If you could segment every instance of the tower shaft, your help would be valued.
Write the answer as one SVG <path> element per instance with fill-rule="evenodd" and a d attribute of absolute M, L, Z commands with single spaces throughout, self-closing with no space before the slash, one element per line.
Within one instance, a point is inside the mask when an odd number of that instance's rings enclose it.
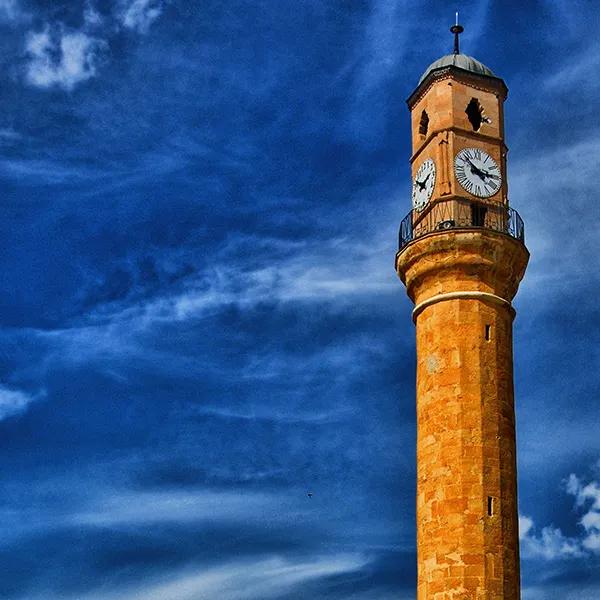
<path fill-rule="evenodd" d="M 523 244 L 502 233 L 480 229 L 431 233 L 414 241 L 397 255 L 397 270 L 415 304 L 417 359 L 417 518 L 418 600 L 515 600 L 519 598 L 519 565 L 512 343 L 512 323 L 514 312 L 510 304 L 526 266 L 528 254 Z"/>

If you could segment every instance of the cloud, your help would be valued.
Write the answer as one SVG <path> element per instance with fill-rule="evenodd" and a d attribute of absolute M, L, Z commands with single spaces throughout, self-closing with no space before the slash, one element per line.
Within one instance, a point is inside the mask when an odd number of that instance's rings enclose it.
<path fill-rule="evenodd" d="M 89 34 L 103 25 L 105 19 L 92 2 L 87 0 L 83 8 L 83 30 L 68 30 L 62 25 L 46 25 L 42 31 L 30 31 L 26 38 L 25 49 L 28 59 L 26 66 L 26 79 L 33 86 L 46 89 L 56 87 L 70 91 L 79 84 L 95 76 L 107 45 L 107 41 Z M 164 6 L 164 0 L 130 0 L 121 2 L 115 17 L 123 27 L 141 33 L 146 33 L 151 25 L 162 13 Z M 20 13 L 16 0 L 0 0 L 0 19 L 16 19 Z"/>
<path fill-rule="evenodd" d="M 580 519 L 579 524 L 583 527 L 585 534 L 581 542 L 583 547 L 587 550 L 591 552 L 600 554 L 600 485 L 596 480 L 586 484 L 574 474 L 571 474 L 567 482 L 567 491 L 576 498 L 576 506 L 580 508 L 587 507 L 586 511 Z"/>
<path fill-rule="evenodd" d="M 383 294 L 401 294 L 393 272 L 380 258 L 384 251 L 377 242 L 358 244 L 349 239 L 335 239 L 324 242 L 289 243 L 237 236 L 214 251 L 215 264 L 199 270 L 181 286 L 163 289 L 158 294 L 137 300 L 127 297 L 116 301 L 100 302 L 80 319 L 64 327 L 51 330 L 26 330 L 26 335 L 49 349 L 48 359 L 53 363 L 80 365 L 93 362 L 102 362 L 125 356 L 154 361 L 172 366 L 177 357 L 154 355 L 146 337 L 165 327 L 199 323 L 233 308 L 248 312 L 263 306 L 285 309 L 297 307 L 319 306 L 333 313 L 351 313 L 355 306 L 375 301 Z M 279 363 L 270 356 L 262 357 L 254 355 L 255 363 L 248 364 L 241 376 L 251 379 L 266 379 L 280 376 L 290 362 Z M 336 347 L 322 356 L 321 367 L 334 363 L 345 364 L 350 352 Z M 369 354 L 380 350 L 371 342 L 357 339 L 359 351 Z M 251 242 L 255 255 L 247 255 L 242 251 Z M 258 254 L 270 254 L 268 260 L 257 260 Z"/>
<path fill-rule="evenodd" d="M 407 37 L 407 21 L 401 17 L 411 8 L 404 0 L 378 0 L 372 4 L 372 9 L 366 21 L 362 40 L 346 68 L 355 73 L 348 109 L 349 129 L 343 132 L 351 137 L 360 137 L 364 143 L 365 135 L 378 140 L 383 133 L 382 129 L 389 109 L 383 100 L 387 96 L 382 91 L 382 87 L 389 83 L 398 74 L 398 64 L 404 56 Z"/>
<path fill-rule="evenodd" d="M 162 13 L 165 3 L 161 0 L 130 0 L 121 3 L 121 6 L 117 16 L 120 22 L 125 28 L 136 31 L 139 33 L 147 33 L 151 25 Z"/>
<path fill-rule="evenodd" d="M 110 319 L 130 318 L 134 317 L 141 323 L 185 321 L 206 316 L 231 306 L 248 309 L 262 303 L 293 303 L 332 302 L 339 305 L 342 300 L 359 296 L 396 291 L 398 287 L 393 275 L 380 260 L 383 250 L 376 240 L 360 244 L 350 239 L 340 238 L 322 242 L 282 245 L 275 241 L 273 246 L 269 240 L 254 240 L 255 253 L 259 247 L 264 252 L 280 252 L 283 256 L 271 256 L 268 261 L 248 264 L 245 259 L 230 260 L 230 255 L 239 252 L 250 240 L 240 235 L 239 239 L 229 241 L 215 252 L 223 259 L 198 274 L 183 291 L 155 298 L 123 309 L 118 316 L 114 313 Z M 97 317 L 102 320 L 100 312 Z"/>
<path fill-rule="evenodd" d="M 109 492 L 96 498 L 88 508 L 71 513 L 65 520 L 66 524 L 81 526 L 120 528 L 162 523 L 219 522 L 250 522 L 255 518 L 258 522 L 267 514 L 271 515 L 271 520 L 285 519 L 284 513 L 290 512 L 293 508 L 286 499 L 267 494 L 231 492 L 216 492 L 201 490 L 190 492 L 168 490 L 163 492 Z"/>
<path fill-rule="evenodd" d="M 68 91 L 72 90 L 76 85 L 94 76 L 104 48 L 105 42 L 80 31 L 67 31 L 61 26 L 53 28 L 46 26 L 41 32 L 29 32 L 26 39 L 26 51 L 29 61 L 26 67 L 26 79 L 32 86 L 43 88 L 59 87 Z"/>
<path fill-rule="evenodd" d="M 574 558 L 581 557 L 583 553 L 579 541 L 575 539 L 568 538 L 562 533 L 560 529 L 550 526 L 544 527 L 539 534 L 535 534 L 535 528 L 533 520 L 526 516 L 519 516 L 519 534 L 521 545 L 521 552 L 524 558 L 542 558 L 548 560 L 552 560 L 562 558 Z"/>
<path fill-rule="evenodd" d="M 211 490 L 206 488 L 168 489 L 157 491 L 143 491 L 119 488 L 90 486 L 75 493 L 57 479 L 47 488 L 39 482 L 35 493 L 40 494 L 39 503 L 33 507 L 7 503 L 0 505 L 0 540 L 4 542 L 11 537 L 24 537 L 50 530 L 68 530 L 85 528 L 89 530 L 145 530 L 150 526 L 170 526 L 181 524 L 189 526 L 263 526 L 266 520 L 272 526 L 279 524 L 284 526 L 292 519 L 313 522 L 314 516 L 303 495 L 285 493 L 277 494 L 264 492 Z"/>
<path fill-rule="evenodd" d="M 9 22 L 15 22 L 23 20 L 26 16 L 21 7 L 18 0 L 0 0 L 0 21 Z"/>
<path fill-rule="evenodd" d="M 23 136 L 15 130 L 9 127 L 0 128 L 0 144 L 11 144 L 21 140 Z"/>
<path fill-rule="evenodd" d="M 288 558 L 277 555 L 268 555 L 246 560 L 230 561 L 219 564 L 166 573 L 151 580 L 147 580 L 141 585 L 127 586 L 123 589 L 111 589 L 104 585 L 103 591 L 74 596 L 61 596 L 61 600 L 69 600 L 75 597 L 79 600 L 196 600 L 200 598 L 218 598 L 222 600 L 259 600 L 286 596 L 292 592 L 300 593 L 304 586 L 319 579 L 351 573 L 359 570 L 368 564 L 369 560 L 362 555 L 342 553 L 305 558 Z"/>
<path fill-rule="evenodd" d="M 279 597 L 296 589 L 302 589 L 302 586 L 312 580 L 338 575 L 358 570 L 368 563 L 363 556 L 350 554 L 320 557 L 301 561 L 294 561 L 277 557 L 231 564 L 220 566 L 197 573 L 188 574 L 142 590 L 127 597 L 133 600 L 163 600 L 169 598 L 181 600 L 193 600 L 200 597 L 220 598 L 224 600 L 258 599 Z"/>
<path fill-rule="evenodd" d="M 575 585 L 570 586 L 558 585 L 553 582 L 548 586 L 530 587 L 524 587 L 522 590 L 522 600 L 598 600 L 600 597 L 600 586 L 592 584 L 590 585 L 585 584 L 581 581 L 577 581 Z"/>
<path fill-rule="evenodd" d="M 0 158 L 0 173 L 5 177 L 20 181 L 31 179 L 53 185 L 93 180 L 99 180 L 107 176 L 102 172 L 89 166 L 73 166 L 54 159 L 24 159 Z M 7 145 L 19 139 L 19 137 L 11 137 L 9 131 L 0 130 L 0 144 Z"/>
<path fill-rule="evenodd" d="M 576 475 L 572 473 L 567 480 L 565 487 L 566 491 L 575 498 L 575 510 L 586 510 L 577 523 L 582 529 L 582 534 L 577 537 L 566 537 L 560 529 L 553 526 L 547 526 L 541 529 L 540 533 L 536 534 L 533 519 L 523 515 L 519 517 L 519 534 L 521 542 L 521 547 L 524 558 L 542 558 L 548 560 L 571 558 L 577 558 L 590 554 L 600 554 L 600 484 L 596 481 L 585 483 Z"/>
<path fill-rule="evenodd" d="M 402 16 L 409 8 L 406 2 L 398 0 L 379 0 L 374 3 L 372 11 L 366 24 L 364 35 L 363 60 L 359 73 L 357 88 L 360 93 L 370 92 L 378 88 L 382 82 L 390 78 L 394 75 L 398 63 L 402 57 L 407 37 L 405 29 L 406 23 Z"/>
<path fill-rule="evenodd" d="M 10 389 L 0 385 L 0 421 L 23 413 L 27 410 L 28 406 L 37 399 L 40 395 L 31 395 L 22 391 Z"/>
<path fill-rule="evenodd" d="M 89 27 L 94 27 L 98 26 L 102 24 L 104 20 L 101 14 L 97 11 L 95 7 L 92 3 L 88 1 L 85 6 L 84 12 L 83 16 L 85 25 Z"/>

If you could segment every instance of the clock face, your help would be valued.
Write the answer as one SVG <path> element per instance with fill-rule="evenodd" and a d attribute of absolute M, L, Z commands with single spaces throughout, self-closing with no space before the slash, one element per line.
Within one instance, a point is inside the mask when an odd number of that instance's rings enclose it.
<path fill-rule="evenodd" d="M 436 173 L 435 165 L 432 159 L 427 159 L 421 164 L 416 173 L 412 190 L 412 198 L 413 208 L 419 211 L 423 209 L 427 204 L 432 195 L 435 183 Z"/>
<path fill-rule="evenodd" d="M 501 173 L 497 164 L 489 154 L 478 148 L 465 148 L 456 155 L 454 163 L 455 172 L 457 179 L 462 187 L 468 192 L 479 197 L 490 197 L 497 193 L 500 189 L 502 181 Z"/>

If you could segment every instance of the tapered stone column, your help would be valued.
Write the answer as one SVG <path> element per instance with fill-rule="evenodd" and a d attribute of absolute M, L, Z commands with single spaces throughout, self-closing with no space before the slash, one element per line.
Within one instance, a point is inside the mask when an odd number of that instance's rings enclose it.
<path fill-rule="evenodd" d="M 415 305 L 413 316 L 416 326 L 417 369 L 417 514 L 418 600 L 516 600 L 520 597 L 512 340 L 513 309 L 511 303 L 525 270 L 529 255 L 523 243 L 504 233 L 479 229 L 464 229 L 445 232 L 433 232 L 409 243 L 396 256 L 396 269 Z"/>

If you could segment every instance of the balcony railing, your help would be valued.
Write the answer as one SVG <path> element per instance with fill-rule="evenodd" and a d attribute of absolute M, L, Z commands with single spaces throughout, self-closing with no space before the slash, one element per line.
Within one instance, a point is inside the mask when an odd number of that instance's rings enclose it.
<path fill-rule="evenodd" d="M 488 229 L 506 234 L 524 243 L 525 239 L 523 221 L 516 210 L 501 204 L 492 204 L 474 203 L 455 199 L 447 202 L 438 202 L 432 206 L 423 214 L 413 210 L 401 221 L 399 233 L 399 250 L 413 240 L 432 232 L 456 229 Z"/>

